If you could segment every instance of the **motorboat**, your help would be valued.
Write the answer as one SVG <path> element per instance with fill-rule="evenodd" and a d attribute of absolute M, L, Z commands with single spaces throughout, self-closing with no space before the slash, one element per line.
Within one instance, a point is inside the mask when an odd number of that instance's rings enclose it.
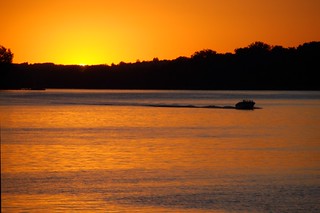
<path fill-rule="evenodd" d="M 254 108 L 255 102 L 252 100 L 244 100 L 242 101 L 237 103 L 235 106 L 236 109 L 253 110 Z"/>

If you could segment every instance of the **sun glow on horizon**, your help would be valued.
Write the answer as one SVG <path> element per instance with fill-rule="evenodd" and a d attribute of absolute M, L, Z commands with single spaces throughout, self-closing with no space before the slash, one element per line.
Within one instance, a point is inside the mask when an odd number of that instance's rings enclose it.
<path fill-rule="evenodd" d="M 188 1 L 180 0 L 139 0 L 135 1 L 127 0 L 68 0 L 42 1 L 34 0 L 26 1 L 22 0 L 0 1 L 0 7 L 2 11 L 0 15 L 1 20 L 7 20 L 0 23 L 0 37 L 1 45 L 11 49 L 14 54 L 14 63 L 21 63 L 25 62 L 34 63 L 50 62 L 58 64 L 117 64 L 122 61 L 129 62 L 151 60 L 155 57 L 162 59 L 172 59 L 182 56 L 190 56 L 196 51 L 204 49 L 211 49 L 221 53 L 232 52 L 237 48 L 246 46 L 255 41 L 262 41 L 271 45 L 281 45 L 285 47 L 291 47 L 312 41 L 320 40 L 320 1 L 316 0 L 304 1 L 300 0 L 266 1 L 247 0 L 243 2 L 232 0 L 225 1 L 211 0 Z"/>

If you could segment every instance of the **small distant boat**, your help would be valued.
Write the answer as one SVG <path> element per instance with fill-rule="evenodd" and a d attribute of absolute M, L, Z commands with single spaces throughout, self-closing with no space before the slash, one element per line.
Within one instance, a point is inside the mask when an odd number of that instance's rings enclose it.
<path fill-rule="evenodd" d="M 253 110 L 254 108 L 255 102 L 252 100 L 244 100 L 242 101 L 237 103 L 235 106 L 236 109 Z"/>

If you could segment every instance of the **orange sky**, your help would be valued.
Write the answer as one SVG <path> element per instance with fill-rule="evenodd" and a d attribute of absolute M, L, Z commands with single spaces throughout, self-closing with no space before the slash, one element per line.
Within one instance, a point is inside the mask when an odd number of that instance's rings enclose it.
<path fill-rule="evenodd" d="M 11 49 L 14 54 L 14 63 L 28 62 L 32 63 L 52 62 L 58 64 L 104 64 L 119 63 L 120 61 L 131 62 L 138 60 L 151 60 L 155 57 L 162 59 L 173 59 L 179 56 L 189 56 L 200 49 L 212 49 L 220 53 L 231 52 L 236 48 L 246 46 L 255 41 L 262 41 L 271 45 L 296 46 L 305 42 L 320 40 L 320 0 L 5 0 L 0 2 L 0 44 Z"/>

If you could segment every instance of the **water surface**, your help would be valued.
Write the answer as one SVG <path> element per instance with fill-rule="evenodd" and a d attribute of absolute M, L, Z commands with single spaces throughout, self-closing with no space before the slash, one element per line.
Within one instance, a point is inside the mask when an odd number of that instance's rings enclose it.
<path fill-rule="evenodd" d="M 175 91 L 77 90 L 48 90 L 44 91 L 0 91 L 1 127 L 1 212 L 65 212 L 71 211 L 94 212 L 319 212 L 320 184 L 320 93 L 311 91 Z M 254 99 L 261 109 L 248 111 L 224 109 L 184 108 L 175 107 L 165 108 L 153 107 L 149 105 L 167 105 L 173 106 L 190 105 L 195 106 L 214 105 L 223 106 L 232 105 L 243 99 Z"/>

